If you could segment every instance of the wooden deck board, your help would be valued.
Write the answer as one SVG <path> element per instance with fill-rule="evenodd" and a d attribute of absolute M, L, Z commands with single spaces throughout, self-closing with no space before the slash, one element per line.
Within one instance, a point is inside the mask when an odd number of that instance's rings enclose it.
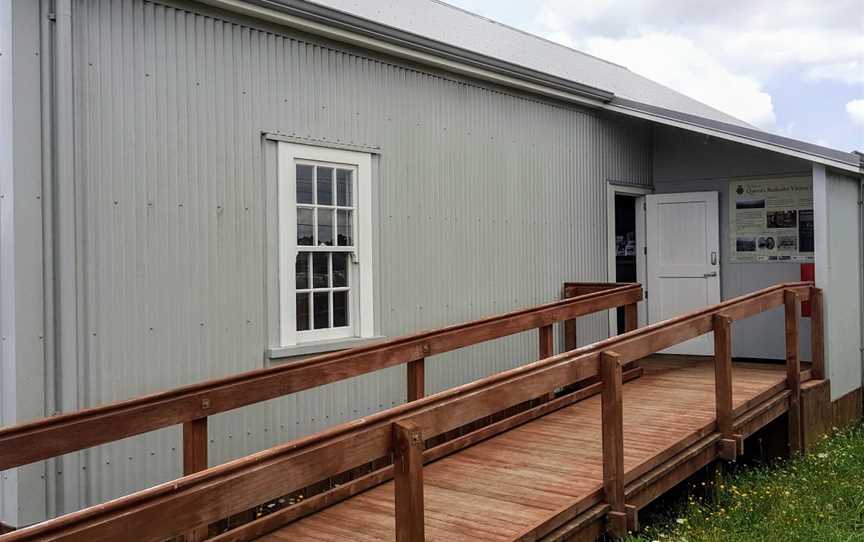
<path fill-rule="evenodd" d="M 441 459 L 424 467 L 426 533 L 427 541 L 482 540 L 495 541 L 510 540 L 543 524 L 557 511 L 586 500 L 602 486 L 602 469 L 600 427 L 600 396 L 593 396 Z M 714 422 L 714 371 L 711 359 L 658 356 L 644 362 L 645 376 L 623 385 L 625 470 L 629 473 L 675 445 L 702 432 Z M 325 540 L 333 542 L 394 540 L 393 486 L 391 481 L 295 522 L 258 540 L 271 541 Z M 738 407 L 786 380 L 785 366 L 735 363 L 733 367 L 733 407 Z"/>

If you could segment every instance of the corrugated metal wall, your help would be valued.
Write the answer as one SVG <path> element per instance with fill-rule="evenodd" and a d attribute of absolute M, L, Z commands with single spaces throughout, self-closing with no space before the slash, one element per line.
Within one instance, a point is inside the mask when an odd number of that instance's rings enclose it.
<path fill-rule="evenodd" d="M 657 125 L 654 129 L 653 183 L 657 193 L 667 193 L 701 191 L 715 191 L 719 192 L 720 275 L 722 300 L 729 299 L 783 282 L 794 282 L 800 280 L 800 263 L 731 263 L 728 251 L 730 244 L 729 221 L 729 184 L 734 179 L 812 176 L 810 162 L 751 147 Z M 749 358 L 785 359 L 784 309 L 778 308 L 756 315 L 734 326 L 733 356 Z M 810 320 L 804 318 L 801 322 L 801 351 L 803 360 L 810 360 Z"/>
<path fill-rule="evenodd" d="M 827 245 L 822 254 L 816 254 L 816 270 L 817 284 L 825 287 L 826 368 L 831 384 L 831 399 L 836 400 L 862 386 L 862 335 L 864 328 L 861 303 L 862 295 L 862 238 L 863 234 L 861 208 L 858 203 L 862 197 L 860 180 L 816 165 L 814 169 L 814 191 L 824 191 L 824 206 L 829 212 L 824 221 L 819 220 L 821 194 L 814 194 L 817 229 L 820 224 L 827 226 L 827 233 L 823 238 L 816 232 L 817 250 L 821 240 L 825 238 Z M 824 182 L 818 179 L 824 175 Z"/>
<path fill-rule="evenodd" d="M 605 280 L 605 180 L 650 183 L 650 132 L 646 126 L 547 103 L 326 46 L 184 10 L 139 0 L 76 0 L 73 13 L 76 84 L 76 173 L 83 285 L 81 293 L 82 395 L 90 406 L 262 366 L 267 345 L 266 232 L 276 224 L 265 212 L 266 178 L 262 164 L 261 132 L 273 132 L 381 147 L 378 184 L 377 307 L 382 335 L 393 336 L 556 299 L 564 280 Z M 221 462 L 403 401 L 403 369 L 397 368 L 211 419 L 211 462 Z M 82 465 L 81 504 L 95 503 L 179 475 L 179 432 L 174 428 L 88 451 Z M 430 389 L 439 390 L 526 362 L 538 355 L 534 333 L 432 359 L 426 367 Z M 579 323 L 582 340 L 596 339 L 605 333 L 605 318 L 595 317 Z M 76 506 L 70 502 L 57 502 L 58 510 Z"/>

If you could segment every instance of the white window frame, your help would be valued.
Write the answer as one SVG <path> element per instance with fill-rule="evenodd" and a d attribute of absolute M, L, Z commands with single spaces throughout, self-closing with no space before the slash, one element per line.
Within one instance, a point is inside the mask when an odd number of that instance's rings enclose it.
<path fill-rule="evenodd" d="M 356 337 L 365 338 L 374 336 L 372 237 L 372 181 L 371 154 L 362 152 L 314 146 L 280 141 L 278 145 L 278 166 L 279 266 L 280 326 L 280 342 L 283 347 Z M 298 247 L 297 240 L 296 166 L 298 162 L 312 162 L 347 167 L 354 170 L 353 180 L 353 223 L 354 247 L 329 246 L 325 247 L 304 246 Z M 297 332 L 296 326 L 296 290 L 295 263 L 300 250 L 312 252 L 347 252 L 352 255 L 349 261 L 349 308 L 349 325 L 345 328 L 332 328 Z M 338 233 L 334 230 L 334 241 Z"/>

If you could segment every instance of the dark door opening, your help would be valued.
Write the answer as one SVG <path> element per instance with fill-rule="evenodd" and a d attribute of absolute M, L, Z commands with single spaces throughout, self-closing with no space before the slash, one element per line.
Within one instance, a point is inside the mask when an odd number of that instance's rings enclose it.
<path fill-rule="evenodd" d="M 615 218 L 616 282 L 637 282 L 636 237 L 636 197 L 620 194 L 615 194 Z M 617 328 L 619 334 L 625 332 L 624 309 L 619 307 L 617 311 Z"/>

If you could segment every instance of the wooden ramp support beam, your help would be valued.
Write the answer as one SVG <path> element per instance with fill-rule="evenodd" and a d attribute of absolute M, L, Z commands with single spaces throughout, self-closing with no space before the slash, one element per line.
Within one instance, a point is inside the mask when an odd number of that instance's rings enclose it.
<path fill-rule="evenodd" d="M 785 317 L 785 336 L 787 375 L 787 387 L 790 391 L 788 417 L 790 452 L 795 453 L 802 451 L 801 402 L 801 380 L 799 350 L 799 332 L 800 296 L 793 291 L 785 290 L 784 295 Z"/>
<path fill-rule="evenodd" d="M 624 312 L 624 332 L 626 333 L 634 331 L 638 328 L 638 308 L 637 303 L 626 304 L 623 308 Z M 636 360 L 625 365 L 627 369 L 635 368 L 640 366 L 640 362 Z"/>
<path fill-rule="evenodd" d="M 183 476 L 187 476 L 208 469 L 208 417 L 203 417 L 184 423 L 182 429 Z M 199 542 L 207 538 L 209 528 L 205 525 L 186 533 L 185 538 L 186 542 Z"/>
<path fill-rule="evenodd" d="M 804 451 L 810 451 L 816 446 L 823 436 L 829 433 L 833 424 L 833 410 L 830 395 L 830 388 L 828 380 L 823 379 L 819 380 L 811 379 L 801 385 L 801 411 L 802 443 Z"/>
<path fill-rule="evenodd" d="M 544 359 L 550 357 L 554 354 L 553 331 L 553 326 L 550 324 L 539 328 L 539 359 Z"/>
<path fill-rule="evenodd" d="M 207 417 L 202 417 L 183 424 L 183 475 L 187 476 L 203 470 L 206 470 L 208 466 L 208 421 Z"/>
<path fill-rule="evenodd" d="M 539 340 L 539 360 L 545 359 L 554 355 L 554 345 L 553 336 L 554 338 L 553 326 L 551 324 L 538 328 Z M 546 401 L 552 401 L 555 397 L 554 391 L 543 396 Z"/>
<path fill-rule="evenodd" d="M 576 320 L 574 319 L 564 321 L 564 347 L 565 351 L 569 351 L 574 349 L 577 347 L 576 328 Z"/>
<path fill-rule="evenodd" d="M 396 542 L 421 542 L 425 541 L 424 526 L 423 463 L 423 450 L 424 444 L 422 432 L 418 426 L 408 421 L 393 422 L 394 468 L 395 514 Z"/>
<path fill-rule="evenodd" d="M 407 363 L 407 402 L 419 400 L 425 396 L 425 358 L 421 358 Z"/>
<path fill-rule="evenodd" d="M 813 287 L 810 293 L 811 315 L 811 350 L 812 354 L 811 367 L 811 374 L 813 379 L 818 380 L 825 379 L 824 344 L 824 316 L 823 312 L 824 306 L 822 289 Z"/>
<path fill-rule="evenodd" d="M 635 331 L 638 327 L 638 309 L 636 303 L 632 303 L 624 306 L 624 312 L 625 332 Z"/>
<path fill-rule="evenodd" d="M 811 380 L 801 385 L 801 422 L 802 432 L 801 437 L 803 450 L 809 451 L 818 443 L 821 437 L 829 432 L 833 423 L 832 416 L 833 411 L 830 394 L 830 386 L 825 374 L 824 351 L 824 312 L 823 293 L 821 289 L 811 286 L 810 292 L 811 316 Z"/>
<path fill-rule="evenodd" d="M 731 325 L 732 321 L 728 316 L 721 314 L 715 314 L 713 324 L 714 333 L 716 414 L 718 431 L 721 435 L 721 439 L 718 443 L 720 456 L 727 461 L 736 461 L 739 449 L 739 442 L 744 441 L 733 433 L 734 418 L 733 411 L 732 378 L 731 339 Z"/>
<path fill-rule="evenodd" d="M 627 512 L 625 504 L 624 481 L 623 407 L 623 373 L 619 355 L 611 350 L 602 353 L 600 370 L 602 384 L 601 413 L 603 464 L 603 482 L 605 498 L 610 507 L 608 514 L 608 531 L 614 538 L 624 538 L 627 534 Z"/>

